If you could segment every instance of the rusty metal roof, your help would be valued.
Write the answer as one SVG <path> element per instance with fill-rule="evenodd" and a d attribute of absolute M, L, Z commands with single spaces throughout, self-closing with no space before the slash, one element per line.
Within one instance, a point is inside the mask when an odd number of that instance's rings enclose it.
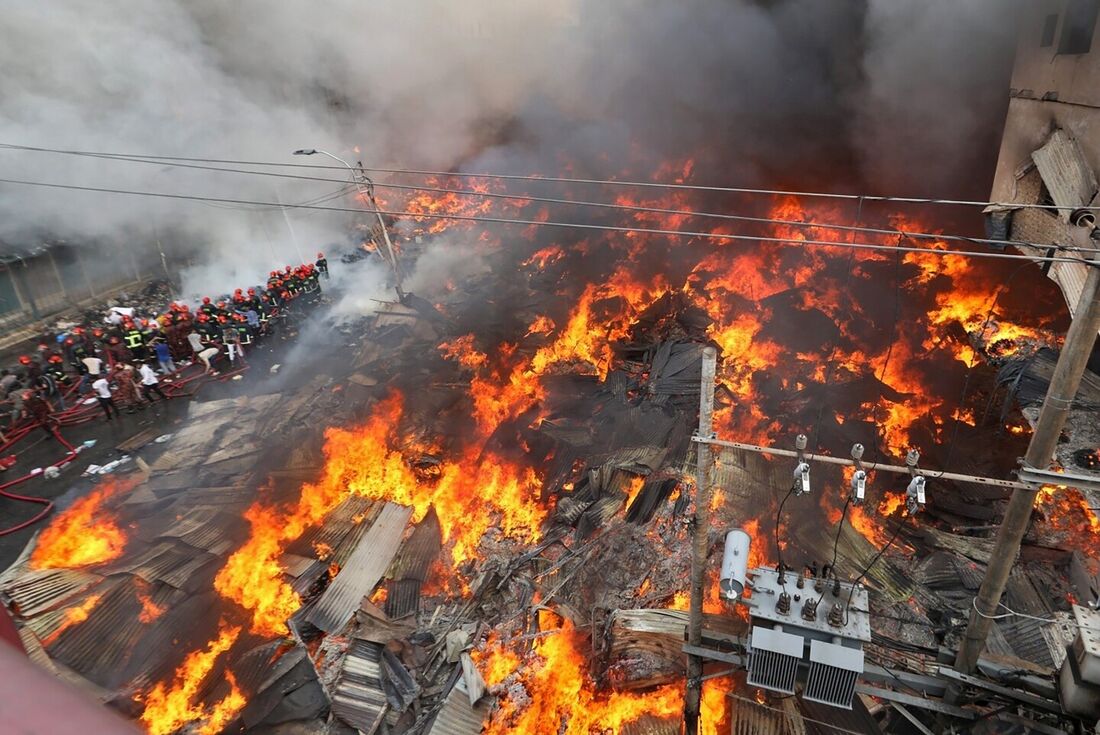
<path fill-rule="evenodd" d="M 344 566 L 323 594 L 306 620 L 320 629 L 330 633 L 337 632 L 345 626 L 362 600 L 377 584 L 389 566 L 401 542 L 405 527 L 412 513 L 412 508 L 387 502 L 368 532 L 364 535 Z"/>

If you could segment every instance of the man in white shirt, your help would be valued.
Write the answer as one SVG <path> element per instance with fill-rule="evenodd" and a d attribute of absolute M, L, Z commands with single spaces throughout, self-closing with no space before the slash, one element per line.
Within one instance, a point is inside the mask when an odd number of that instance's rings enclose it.
<path fill-rule="evenodd" d="M 109 384 L 105 377 L 101 376 L 92 383 L 92 387 L 101 406 L 104 410 L 108 421 L 112 421 L 112 409 L 115 417 L 119 415 L 118 409 L 113 400 Z"/>
<path fill-rule="evenodd" d="M 143 398 L 150 403 L 154 402 L 151 395 L 155 393 L 161 400 L 167 400 L 168 398 L 159 387 L 156 372 L 152 369 L 148 363 L 142 363 L 139 372 L 141 379 L 141 387 Z"/>
<path fill-rule="evenodd" d="M 93 381 L 100 376 L 102 369 L 102 361 L 100 358 L 93 356 L 88 356 L 81 360 L 87 370 Z"/>

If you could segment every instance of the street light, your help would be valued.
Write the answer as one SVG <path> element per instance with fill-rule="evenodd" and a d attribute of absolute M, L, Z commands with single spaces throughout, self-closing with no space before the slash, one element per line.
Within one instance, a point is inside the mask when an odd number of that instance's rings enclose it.
<path fill-rule="evenodd" d="M 321 154 L 339 162 L 351 172 L 352 181 L 361 195 L 367 198 L 379 223 L 395 277 L 395 289 L 400 301 L 404 301 L 405 295 L 402 289 L 402 280 L 400 270 L 393 246 L 389 236 L 388 231 L 374 196 L 374 183 L 359 166 L 357 169 L 341 158 L 324 150 L 316 149 L 300 149 L 293 151 L 294 155 L 310 155 Z"/>

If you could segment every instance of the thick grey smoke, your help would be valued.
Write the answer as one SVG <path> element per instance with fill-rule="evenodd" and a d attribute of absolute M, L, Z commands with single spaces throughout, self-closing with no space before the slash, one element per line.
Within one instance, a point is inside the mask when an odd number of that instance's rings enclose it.
<path fill-rule="evenodd" d="M 546 0 L 387 3 L 236 0 L 117 0 L 106 9 L 78 0 L 54 0 L 48 3 L 9 3 L 0 17 L 0 143 L 145 154 L 303 162 L 289 155 L 296 147 L 322 147 L 344 157 L 403 165 L 517 171 L 652 174 L 660 161 L 693 157 L 700 182 L 741 185 L 798 185 L 895 193 L 984 194 L 1005 102 L 1013 43 L 1012 15 L 1000 0 L 787 0 L 778 2 Z M 0 185 L 0 240 L 16 245 L 35 237 L 159 239 L 192 243 L 202 265 L 191 280 L 215 287 L 260 280 L 269 268 L 312 256 L 319 246 L 346 240 L 347 215 L 192 203 Z M 300 202 L 338 193 L 341 184 L 273 179 L 38 153 L 0 151 L 1 177 L 267 201 Z M 331 204 L 354 206 L 353 200 L 338 197 Z"/>

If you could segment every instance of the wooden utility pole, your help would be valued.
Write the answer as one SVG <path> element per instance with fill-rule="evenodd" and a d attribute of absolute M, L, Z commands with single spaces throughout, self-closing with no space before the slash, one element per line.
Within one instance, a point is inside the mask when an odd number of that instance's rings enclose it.
<path fill-rule="evenodd" d="M 703 606 L 705 577 L 709 539 L 709 513 L 712 461 L 710 444 L 696 442 L 697 456 L 695 511 L 690 587 L 690 601 L 687 643 L 697 647 L 702 643 Z M 701 387 L 698 436 L 706 440 L 713 436 L 713 415 L 717 351 L 715 347 L 707 345 L 702 351 Z M 703 658 L 690 654 L 687 661 L 684 730 L 687 735 L 694 735 L 698 732 L 701 697 Z"/>
<path fill-rule="evenodd" d="M 1027 467 L 1042 470 L 1050 468 L 1056 446 L 1100 329 L 1100 265 L 1093 251 L 1093 258 L 1087 266 L 1088 274 L 1045 398 L 1035 431 L 1031 439 L 1024 461 Z M 1040 486 L 1032 485 L 1026 489 L 1015 489 L 998 532 L 988 568 L 970 614 L 965 636 L 957 655 L 954 668 L 964 673 L 972 673 L 984 648 L 989 629 L 1002 597 L 1011 569 L 1015 564 L 1022 540 L 1028 528 L 1034 502 Z"/>

